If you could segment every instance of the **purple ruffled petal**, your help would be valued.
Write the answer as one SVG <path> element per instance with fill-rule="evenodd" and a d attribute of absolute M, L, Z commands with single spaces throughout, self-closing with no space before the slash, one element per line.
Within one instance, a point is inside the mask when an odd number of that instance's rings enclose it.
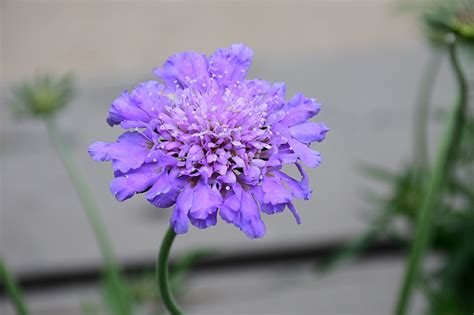
<path fill-rule="evenodd" d="M 172 206 L 176 201 L 177 196 L 182 188 L 182 181 L 178 180 L 176 176 L 176 172 L 170 172 L 166 171 L 161 174 L 156 180 L 152 187 L 147 193 L 145 197 L 148 201 L 157 207 L 162 208 L 166 208 Z"/>
<path fill-rule="evenodd" d="M 253 55 L 253 51 L 249 48 L 242 44 L 233 44 L 230 48 L 222 49 L 218 49 L 209 57 L 209 71 L 212 77 L 216 77 L 219 83 L 226 86 L 234 83 L 243 81 L 252 62 Z"/>
<path fill-rule="evenodd" d="M 245 191 L 238 183 L 233 186 L 233 194 L 228 197 L 222 204 L 220 212 L 222 219 L 229 223 L 232 223 L 242 231 L 250 238 L 259 238 L 264 236 L 266 228 L 261 218 L 257 203 L 254 198 L 251 192 Z"/>
<path fill-rule="evenodd" d="M 222 197 L 218 190 L 214 187 L 210 187 L 207 183 L 200 181 L 194 188 L 193 203 L 188 216 L 192 224 L 199 228 L 206 228 L 211 225 L 215 225 L 216 223 L 217 211 L 222 202 Z"/>
<path fill-rule="evenodd" d="M 112 103 L 107 120 L 108 124 L 111 126 L 119 124 L 125 129 L 132 128 L 144 128 L 155 119 L 158 118 L 159 113 L 161 113 L 165 107 L 171 105 L 170 100 L 167 96 L 163 95 L 165 87 L 156 81 L 147 81 L 140 84 L 129 93 L 126 91 Z"/>
<path fill-rule="evenodd" d="M 155 164 L 146 164 L 141 167 L 137 169 L 132 170 L 126 173 L 117 172 L 115 179 L 111 181 L 110 186 L 110 190 L 117 200 L 123 201 L 131 197 L 136 193 L 141 193 L 149 189 L 158 178 L 162 172 L 162 168 Z"/>
<path fill-rule="evenodd" d="M 221 206 L 220 211 L 220 215 L 222 219 L 228 223 L 234 223 L 238 217 L 240 213 L 239 213 L 241 206 L 242 192 L 240 189 L 239 193 L 234 193 L 228 196 L 224 201 Z"/>
<path fill-rule="evenodd" d="M 93 160 L 100 161 L 112 161 L 113 169 L 125 173 L 131 169 L 135 169 L 141 166 L 144 162 L 153 144 L 150 140 L 138 132 L 126 132 L 119 137 L 117 142 L 97 142 L 91 145 L 88 151 Z"/>
<path fill-rule="evenodd" d="M 287 205 L 290 210 L 294 216 L 296 221 L 298 225 L 301 224 L 301 219 L 299 214 L 293 204 L 293 203 L 289 202 L 291 203 L 287 203 L 289 204 Z"/>
<path fill-rule="evenodd" d="M 326 134 L 329 130 L 324 123 L 305 122 L 301 124 L 295 125 L 289 128 L 289 130 L 293 138 L 303 143 L 310 143 L 315 141 L 320 142 L 324 140 Z"/>
<path fill-rule="evenodd" d="M 254 199 L 251 193 L 243 191 L 242 195 L 239 221 L 234 221 L 234 224 L 240 228 L 249 238 L 259 238 L 264 236 L 266 229 L 264 222 L 261 218 L 257 203 Z"/>
<path fill-rule="evenodd" d="M 279 177 L 272 174 L 267 174 L 263 179 L 262 188 L 264 193 L 263 200 L 264 203 L 275 205 L 280 204 L 284 204 L 289 202 L 293 199 L 290 193 L 287 189 L 284 184 Z"/>
<path fill-rule="evenodd" d="M 310 167 L 316 167 L 320 165 L 321 161 L 321 157 L 320 153 L 311 149 L 306 145 L 296 140 L 291 139 L 290 138 L 289 143 L 293 151 L 296 153 L 303 163 Z"/>
<path fill-rule="evenodd" d="M 313 190 L 309 187 L 309 183 L 307 174 L 299 163 L 295 163 L 302 177 L 301 181 L 298 181 L 284 173 L 280 171 L 276 172 L 275 173 L 287 186 L 291 194 L 294 198 L 309 200 Z"/>
<path fill-rule="evenodd" d="M 154 70 L 154 74 L 166 82 L 168 88 L 173 91 L 177 89 L 185 88 L 191 86 L 197 87 L 198 89 L 202 89 L 206 88 L 209 82 L 208 62 L 205 55 L 194 52 L 184 52 L 182 53 L 174 54 L 163 64 L 162 68 L 157 68 Z"/>
<path fill-rule="evenodd" d="M 321 110 L 321 105 L 313 99 L 309 99 L 305 98 L 303 94 L 298 93 L 289 101 L 288 105 L 287 114 L 281 123 L 287 126 L 291 126 L 305 122 L 317 114 Z"/>
<path fill-rule="evenodd" d="M 129 92 L 124 91 L 122 95 L 115 100 L 112 104 L 109 110 L 109 114 L 107 118 L 107 123 L 111 126 L 115 125 L 120 124 L 125 128 L 140 128 L 145 127 L 150 118 L 146 112 L 135 104 L 130 98 Z"/>
<path fill-rule="evenodd" d="M 187 184 L 178 196 L 177 198 L 176 205 L 171 218 L 170 223 L 174 230 L 178 234 L 183 234 L 187 232 L 189 224 L 188 213 L 191 208 L 193 201 L 193 189 L 190 184 Z"/>

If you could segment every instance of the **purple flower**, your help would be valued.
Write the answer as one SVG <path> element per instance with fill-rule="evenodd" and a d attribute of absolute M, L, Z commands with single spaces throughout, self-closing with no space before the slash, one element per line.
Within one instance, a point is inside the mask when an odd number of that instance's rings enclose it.
<path fill-rule="evenodd" d="M 288 103 L 285 98 L 285 86 L 282 82 L 273 84 L 262 80 L 247 80 L 246 75 L 251 63 L 253 51 L 240 43 L 225 49 L 219 49 L 209 57 L 195 52 L 186 52 L 173 55 L 161 67 L 154 70 L 155 75 L 165 83 L 150 81 L 142 83 L 130 92 L 126 91 L 111 104 L 107 121 L 110 126 L 119 124 L 123 129 L 134 129 L 123 134 L 113 143 L 98 142 L 89 146 L 89 153 L 95 161 L 112 161 L 115 177 L 110 186 L 111 191 L 120 202 L 138 193 L 145 193 L 145 198 L 156 207 L 166 208 L 176 204 L 170 221 L 176 233 L 186 233 L 190 223 L 199 228 L 206 228 L 216 224 L 218 214 L 225 221 L 238 227 L 250 238 L 262 237 L 265 233 L 265 226 L 261 217 L 261 212 L 268 214 L 282 212 L 287 206 L 299 225 L 300 217 L 292 203 L 294 199 L 310 199 L 311 193 L 307 176 L 299 161 L 310 167 L 317 167 L 321 162 L 320 153 L 309 148 L 312 142 L 321 142 L 329 129 L 323 123 L 307 122 L 320 111 L 320 104 L 297 93 Z M 301 179 L 294 179 L 283 172 L 284 164 L 294 164 L 301 175 Z"/>

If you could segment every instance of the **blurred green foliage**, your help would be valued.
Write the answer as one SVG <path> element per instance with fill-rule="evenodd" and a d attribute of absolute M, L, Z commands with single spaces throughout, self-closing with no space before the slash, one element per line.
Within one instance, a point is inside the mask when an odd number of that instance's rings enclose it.
<path fill-rule="evenodd" d="M 161 299 L 157 283 L 155 272 L 151 270 L 136 275 L 130 276 L 126 279 L 126 284 L 133 308 L 133 314 L 159 315 L 166 314 L 164 306 Z M 177 259 L 170 270 L 170 284 L 175 296 L 182 296 L 186 293 L 189 273 L 193 265 L 204 257 L 208 257 L 216 252 L 207 250 L 194 250 Z M 81 305 L 84 315 L 92 315 L 117 314 L 116 309 L 119 305 L 120 301 L 114 298 L 115 294 L 110 294 L 110 288 L 106 281 L 103 281 L 102 290 L 102 294 L 103 298 L 102 303 L 85 302 Z"/>
<path fill-rule="evenodd" d="M 419 285 L 426 297 L 428 304 L 427 315 L 453 315 L 472 314 L 474 308 L 474 115 L 470 100 L 458 152 L 450 161 L 454 168 L 445 179 L 445 188 L 434 210 L 434 218 L 431 223 L 432 229 L 429 252 L 437 255 L 440 259 L 438 266 L 432 270 L 423 269 Z M 401 169 L 395 172 L 371 165 L 362 165 L 361 169 L 364 175 L 376 182 L 379 187 L 383 185 L 389 192 L 383 193 L 368 191 L 366 195 L 373 206 L 367 231 L 349 243 L 341 250 L 318 264 L 318 270 L 327 272 L 343 262 L 355 257 L 379 239 L 386 239 L 408 245 L 412 243 L 419 223 L 419 214 L 427 191 L 428 180 L 434 171 L 432 160 L 427 157 L 427 151 L 430 97 L 440 66 L 441 59 L 434 57 L 427 67 L 421 83 L 415 116 L 415 157 Z M 465 0 L 439 1 L 424 1 L 420 17 L 427 35 L 434 50 L 434 54 L 443 54 L 450 36 L 454 36 L 459 40 L 463 51 L 474 51 L 474 0 Z M 464 67 L 471 71 L 474 67 L 473 60 L 466 60 Z M 446 113 L 441 118 L 445 121 Z"/>
<path fill-rule="evenodd" d="M 430 251 L 439 255 L 441 260 L 440 266 L 435 270 L 425 272 L 422 277 L 422 288 L 429 302 L 430 307 L 426 314 L 433 315 L 452 315 L 471 314 L 474 309 L 474 150 L 474 117 L 471 113 L 467 119 L 468 123 L 464 131 L 457 166 L 452 176 L 446 178 L 447 187 L 436 210 L 436 215 L 433 223 L 433 230 Z M 388 187 L 389 192 L 385 194 L 369 193 L 370 201 L 376 206 L 367 231 L 348 244 L 339 252 L 318 264 L 318 269 L 322 271 L 328 271 L 344 261 L 358 255 L 376 241 L 386 239 L 407 244 L 411 242 L 417 225 L 418 214 L 426 189 L 426 180 L 429 176 L 430 169 L 422 169 L 415 167 L 416 162 L 407 165 L 396 174 L 379 167 L 364 165 L 362 169 L 365 175 Z"/>

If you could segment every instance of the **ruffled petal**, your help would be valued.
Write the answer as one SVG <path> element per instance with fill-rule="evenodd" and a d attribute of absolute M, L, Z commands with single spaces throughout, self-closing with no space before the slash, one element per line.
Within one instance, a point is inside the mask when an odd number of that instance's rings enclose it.
<path fill-rule="evenodd" d="M 289 128 L 289 130 L 293 138 L 303 143 L 310 143 L 315 141 L 320 142 L 324 140 L 326 134 L 329 130 L 324 123 L 305 122 L 301 124 L 295 125 Z"/>
<path fill-rule="evenodd" d="M 321 161 L 321 156 L 319 152 L 313 150 L 306 145 L 296 140 L 290 138 L 289 143 L 290 145 L 292 150 L 296 153 L 303 163 L 310 167 L 316 167 L 320 165 Z"/>
<path fill-rule="evenodd" d="M 301 219 L 299 214 L 293 204 L 293 203 L 289 202 L 291 203 L 287 203 L 289 204 L 287 205 L 290 210 L 295 218 L 296 221 L 298 225 L 301 224 Z"/>
<path fill-rule="evenodd" d="M 253 56 L 253 51 L 249 48 L 242 44 L 233 44 L 230 48 L 222 49 L 218 49 L 209 57 L 209 71 L 213 77 L 215 77 L 220 84 L 225 86 L 230 85 L 238 81 L 242 81 L 244 80 L 251 65 Z"/>
<path fill-rule="evenodd" d="M 119 137 L 117 142 L 97 142 L 91 145 L 88 151 L 93 160 L 100 161 L 107 161 L 111 160 L 114 170 L 124 173 L 131 169 L 135 169 L 139 167 L 144 163 L 153 144 L 147 137 L 138 132 L 126 132 Z"/>
<path fill-rule="evenodd" d="M 234 223 L 239 216 L 240 215 L 239 211 L 241 206 L 242 193 L 242 189 L 240 191 L 232 194 L 227 197 L 222 204 L 220 208 L 220 215 L 222 219 L 228 223 Z"/>
<path fill-rule="evenodd" d="M 267 105 L 267 109 L 268 113 L 272 113 L 278 111 L 285 106 L 286 91 L 286 87 L 285 83 L 281 82 L 277 82 L 277 83 L 272 84 L 267 92 L 265 97 L 263 100 Z"/>
<path fill-rule="evenodd" d="M 149 163 L 153 162 L 158 164 L 161 166 L 176 166 L 178 162 L 178 160 L 174 157 L 164 154 L 161 150 L 157 149 L 155 149 L 147 155 L 145 162 Z"/>
<path fill-rule="evenodd" d="M 313 190 L 309 187 L 309 183 L 307 174 L 298 162 L 296 165 L 302 177 L 301 181 L 298 181 L 284 173 L 280 171 L 274 172 L 287 186 L 291 194 L 295 198 L 309 200 Z"/>
<path fill-rule="evenodd" d="M 297 93 L 288 103 L 287 115 L 281 121 L 281 123 L 287 126 L 291 126 L 305 122 L 317 114 L 321 108 L 321 104 L 315 101 L 317 100 L 305 98 L 302 93 Z"/>
<path fill-rule="evenodd" d="M 162 68 L 157 68 L 153 71 L 155 75 L 163 80 L 171 91 L 184 88 L 191 86 L 196 87 L 199 89 L 205 89 L 209 83 L 208 63 L 205 55 L 194 52 L 184 52 L 182 53 L 174 54 L 163 64 Z"/>
<path fill-rule="evenodd" d="M 223 220 L 229 223 L 232 223 L 242 231 L 250 238 L 259 238 L 265 235 L 266 228 L 261 218 L 257 202 L 254 198 L 252 192 L 244 190 L 238 183 L 233 185 L 233 193 L 225 199 L 221 206 L 220 214 Z"/>
<path fill-rule="evenodd" d="M 233 223 L 237 226 L 250 238 L 259 238 L 264 236 L 266 229 L 264 222 L 261 218 L 258 206 L 251 193 L 244 191 L 242 194 L 240 213 L 240 217 Z"/>
<path fill-rule="evenodd" d="M 150 121 L 150 117 L 144 110 L 137 106 L 133 100 L 131 100 L 128 91 L 124 91 L 122 95 L 115 100 L 113 102 L 109 110 L 109 113 L 107 119 L 107 123 L 111 126 L 121 124 L 123 128 L 139 128 L 146 127 L 146 122 Z"/>
<path fill-rule="evenodd" d="M 177 198 L 175 207 L 171 218 L 170 223 L 174 230 L 178 234 L 183 234 L 187 232 L 189 224 L 188 214 L 193 202 L 193 189 L 189 183 L 184 188 L 180 193 Z"/>
<path fill-rule="evenodd" d="M 125 129 L 132 128 L 144 128 L 148 126 L 148 124 L 158 117 L 159 113 L 163 111 L 164 107 L 170 105 L 170 100 L 164 93 L 164 86 L 156 81 L 147 81 L 140 84 L 129 93 L 126 91 L 112 103 L 107 120 L 108 124 L 111 126 L 119 124 Z"/>
<path fill-rule="evenodd" d="M 273 205 L 289 203 L 292 199 L 292 196 L 279 177 L 269 173 L 263 177 L 262 185 L 263 193 L 264 193 L 263 200 L 264 203 L 269 203 Z"/>
<path fill-rule="evenodd" d="M 123 201 L 131 197 L 136 193 L 140 193 L 145 191 L 150 188 L 160 175 L 162 171 L 161 167 L 155 164 L 146 164 L 141 167 L 137 169 L 132 170 L 126 173 L 116 172 L 116 178 L 110 182 L 110 190 L 117 200 Z"/>
<path fill-rule="evenodd" d="M 174 204 L 179 193 L 182 188 L 182 182 L 177 179 L 176 175 L 176 171 L 169 172 L 165 171 L 158 177 L 156 181 L 151 188 L 147 193 L 145 197 L 147 200 L 155 206 L 161 208 L 165 208 L 169 207 Z"/>
<path fill-rule="evenodd" d="M 143 110 L 147 114 L 150 119 L 158 118 L 159 113 L 161 113 L 165 107 L 171 104 L 170 100 L 164 93 L 165 86 L 156 81 L 150 80 L 152 81 L 147 81 L 140 84 L 130 93 L 130 99 L 135 105 L 137 107 Z M 151 120 L 147 120 L 144 122 L 148 122 Z"/>
<path fill-rule="evenodd" d="M 222 197 L 218 190 L 214 187 L 212 187 L 206 183 L 200 181 L 194 188 L 193 203 L 188 215 L 189 219 L 190 219 L 192 224 L 201 229 L 206 228 L 211 225 L 215 225 L 216 223 L 217 211 L 222 202 Z"/>
<path fill-rule="evenodd" d="M 261 211 L 267 214 L 273 214 L 283 212 L 286 206 L 286 204 L 285 203 L 279 204 L 274 205 L 269 203 L 262 203 L 264 202 L 260 203 L 261 209 Z"/>

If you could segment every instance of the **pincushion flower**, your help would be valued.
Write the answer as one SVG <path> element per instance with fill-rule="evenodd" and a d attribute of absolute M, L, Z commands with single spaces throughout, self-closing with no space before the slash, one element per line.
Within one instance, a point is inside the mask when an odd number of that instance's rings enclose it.
<path fill-rule="evenodd" d="M 272 214 L 281 212 L 286 208 L 290 209 L 299 225 L 300 217 L 293 203 L 295 199 L 309 199 L 312 192 L 308 182 L 308 177 L 301 164 L 316 168 L 321 162 L 320 153 L 310 148 L 310 143 L 323 141 L 328 129 L 323 123 L 307 121 L 320 111 L 320 103 L 299 93 L 286 102 L 285 84 L 245 78 L 253 57 L 253 50 L 241 44 L 234 44 L 230 48 L 218 49 L 210 56 L 194 52 L 185 52 L 172 55 L 160 68 L 155 68 L 154 73 L 163 82 L 153 81 L 143 82 L 130 92 L 126 91 L 111 104 L 107 121 L 110 126 L 119 125 L 127 131 L 120 136 L 116 142 L 96 142 L 89 147 L 89 153 L 95 161 L 111 161 L 115 176 L 110 185 L 110 190 L 119 201 L 123 201 L 139 193 L 144 193 L 145 199 L 157 207 L 166 208 L 175 205 L 170 224 L 177 234 L 188 232 L 189 223 L 201 229 L 216 225 L 218 215 L 225 221 L 233 224 L 251 238 L 262 237 L 265 233 L 265 226 L 260 213 Z M 294 164 L 299 172 L 300 178 L 295 179 L 284 173 L 283 168 L 287 164 Z"/>

